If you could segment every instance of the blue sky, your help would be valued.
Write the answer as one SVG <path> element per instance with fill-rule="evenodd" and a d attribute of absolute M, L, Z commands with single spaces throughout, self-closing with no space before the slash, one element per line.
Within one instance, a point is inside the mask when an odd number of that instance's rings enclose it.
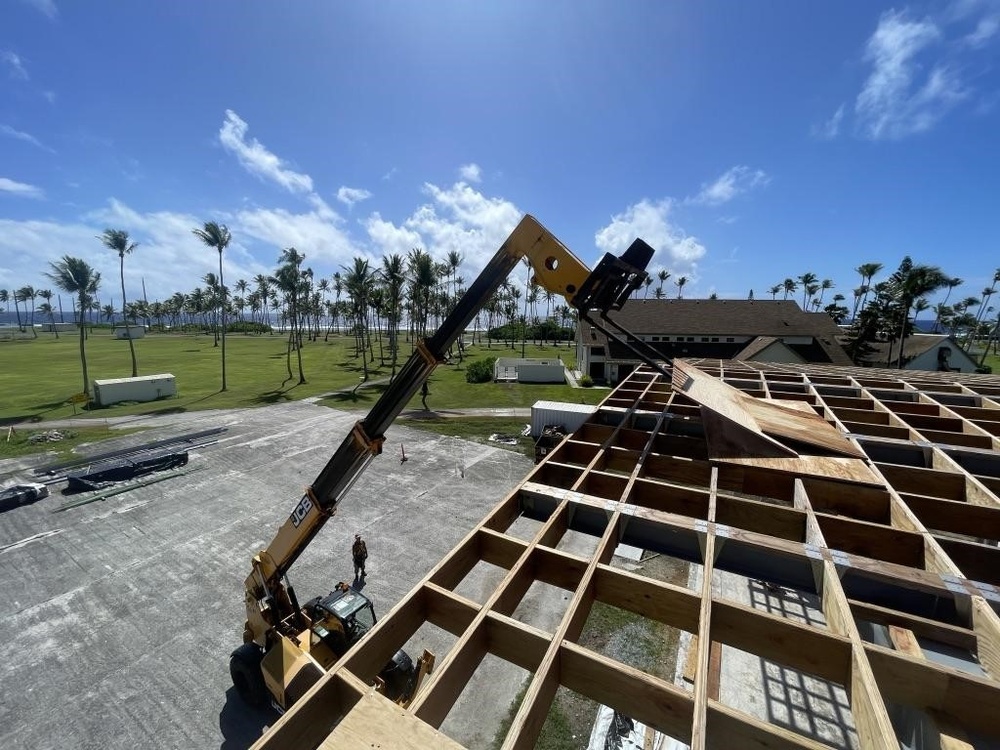
<path fill-rule="evenodd" d="M 761 297 L 783 278 L 812 271 L 850 298 L 861 262 L 883 262 L 889 273 L 906 254 L 966 280 L 955 296 L 978 295 L 1000 264 L 998 120 L 1000 116 L 1000 4 L 992 0 L 891 4 L 875 2 L 592 2 L 587 0 L 341 3 L 214 0 L 208 3 L 69 2 L 65 0 L 0 0 L 0 288 L 52 286 L 41 273 L 63 253 L 85 257 L 105 275 L 104 298 L 117 288 L 117 259 L 95 239 L 105 227 L 126 228 L 142 246 L 125 264 L 130 298 L 144 278 L 150 300 L 198 287 L 217 259 L 189 231 L 207 219 L 228 223 L 235 239 L 226 257 L 227 283 L 272 271 L 282 247 L 296 246 L 317 275 L 330 275 L 357 254 L 374 258 L 420 245 L 439 257 L 456 248 L 467 258 L 462 274 L 469 281 L 522 215 L 531 212 L 589 264 L 641 236 L 658 250 L 652 265 L 690 278 L 684 296 Z"/>

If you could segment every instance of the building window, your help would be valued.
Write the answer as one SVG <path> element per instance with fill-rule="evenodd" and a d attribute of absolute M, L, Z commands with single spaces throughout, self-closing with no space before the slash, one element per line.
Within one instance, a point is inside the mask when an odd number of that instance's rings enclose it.
<path fill-rule="evenodd" d="M 658 342 L 660 341 L 660 337 L 656 336 L 653 336 L 652 339 L 653 342 Z"/>
<path fill-rule="evenodd" d="M 734 337 L 727 337 L 726 341 L 728 342 L 726 343 L 732 343 L 735 341 Z"/>
<path fill-rule="evenodd" d="M 707 342 L 709 341 L 709 337 L 701 337 L 701 342 Z"/>
<path fill-rule="evenodd" d="M 664 336 L 663 338 L 662 336 L 662 341 L 667 342 L 671 341 L 669 336 Z"/>
<path fill-rule="evenodd" d="M 715 343 L 719 342 L 719 338 L 717 337 L 713 337 L 711 340 L 711 342 Z"/>
<path fill-rule="evenodd" d="M 687 341 L 690 342 L 694 342 L 694 337 L 689 337 L 691 336 L 687 337 Z"/>

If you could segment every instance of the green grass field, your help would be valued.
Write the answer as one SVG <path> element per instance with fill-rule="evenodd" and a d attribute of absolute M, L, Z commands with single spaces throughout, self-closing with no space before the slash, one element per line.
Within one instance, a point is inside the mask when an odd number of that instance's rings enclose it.
<path fill-rule="evenodd" d="M 353 356 L 353 338 L 337 336 L 304 345 L 302 352 L 307 384 L 298 385 L 294 353 L 292 359 L 294 378 L 288 381 L 285 365 L 285 338 L 280 335 L 247 336 L 235 333 L 227 337 L 227 392 L 220 392 L 220 352 L 210 335 L 152 335 L 135 342 L 140 375 L 171 373 L 177 378 L 178 397 L 149 403 L 131 403 L 90 410 L 76 409 L 76 415 L 102 418 L 143 413 L 165 413 L 206 409 L 250 407 L 300 399 L 354 387 L 362 377 L 361 361 Z M 77 336 L 41 334 L 38 339 L 0 341 L 0 423 L 61 419 L 74 416 L 74 406 L 67 400 L 83 388 Z M 433 409 L 505 406 L 529 406 L 539 399 L 599 401 L 608 391 L 571 388 L 563 385 L 533 386 L 465 383 L 464 367 L 456 364 L 441 365 L 431 378 L 429 404 Z M 86 341 L 90 380 L 130 376 L 131 364 L 127 341 L 113 339 L 109 330 L 98 330 Z M 356 400 L 348 396 L 324 399 L 322 403 L 339 408 L 368 409 L 382 389 L 360 389 Z M 574 350 L 565 346 L 527 346 L 526 356 L 560 356 L 571 365 Z M 520 346 L 514 351 L 495 343 L 491 350 L 483 346 L 467 347 L 469 357 L 520 355 Z M 389 376 L 388 366 L 370 370 L 371 380 Z M 408 343 L 401 352 L 399 366 L 410 356 Z"/>

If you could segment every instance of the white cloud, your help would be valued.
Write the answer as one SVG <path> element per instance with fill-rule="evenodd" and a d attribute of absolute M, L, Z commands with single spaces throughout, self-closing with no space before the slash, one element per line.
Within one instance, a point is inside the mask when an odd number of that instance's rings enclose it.
<path fill-rule="evenodd" d="M 42 189 L 32 185 L 15 181 L 4 177 L 0 177 L 0 192 L 5 192 L 20 196 L 40 199 L 44 197 L 44 192 Z"/>
<path fill-rule="evenodd" d="M 462 165 L 459 169 L 459 174 L 462 180 L 468 182 L 477 183 L 481 182 L 481 168 L 476 163 L 469 163 L 471 164 Z"/>
<path fill-rule="evenodd" d="M 339 201 L 350 207 L 359 202 L 369 198 L 373 195 L 370 191 L 360 188 L 353 188 L 342 186 L 338 189 L 336 196 Z"/>
<path fill-rule="evenodd" d="M 836 138 L 840 131 L 841 124 L 845 113 L 845 105 L 841 104 L 833 115 L 827 120 L 821 124 L 813 127 L 812 132 L 813 136 L 819 138 L 829 140 Z"/>
<path fill-rule="evenodd" d="M 29 76 L 27 71 L 20 56 L 9 50 L 0 51 L 0 58 L 7 66 L 9 71 L 9 75 L 13 78 L 21 80 L 28 80 Z"/>
<path fill-rule="evenodd" d="M 121 305 L 118 278 L 118 256 L 102 245 L 98 237 L 107 226 L 125 229 L 140 246 L 125 262 L 126 293 L 130 299 L 141 298 L 144 279 L 149 301 L 165 299 L 177 291 L 187 293 L 197 286 L 204 286 L 203 275 L 218 270 L 218 254 L 204 245 L 192 233 L 192 229 L 201 225 L 203 218 L 184 213 L 164 212 L 140 213 L 113 198 L 107 206 L 84 215 L 80 219 L 64 223 L 40 220 L 20 221 L 0 219 L 0 257 L 5 259 L 6 267 L 0 269 L 0 288 L 30 284 L 40 288 L 53 288 L 52 282 L 43 275 L 51 263 L 66 254 L 82 258 L 103 275 L 99 297 L 103 305 L 113 302 L 117 308 Z M 234 242 L 225 253 L 225 278 L 230 289 L 235 278 L 252 278 L 257 273 L 270 273 L 270 267 L 259 264 L 241 244 L 239 235 L 234 235 Z M 72 306 L 63 294 L 64 312 L 69 315 Z"/>
<path fill-rule="evenodd" d="M 50 19 L 55 19 L 58 15 L 58 9 L 53 0 L 22 0 L 32 6 L 45 15 Z"/>
<path fill-rule="evenodd" d="M 27 132 L 19 131 L 6 124 L 0 124 L 0 134 L 19 140 L 26 142 L 50 153 L 55 154 L 55 151 L 41 142 L 35 137 Z"/>
<path fill-rule="evenodd" d="M 406 255 L 413 248 L 423 247 L 423 240 L 419 233 L 404 226 L 400 227 L 395 225 L 391 222 L 383 220 L 379 212 L 373 212 L 363 223 L 369 239 L 380 251 L 383 255 L 396 254 Z"/>
<path fill-rule="evenodd" d="M 314 187 L 310 175 L 296 172 L 288 168 L 286 163 L 254 138 L 247 139 L 248 124 L 233 111 L 227 109 L 225 120 L 219 131 L 219 139 L 224 148 L 236 155 L 242 166 L 250 172 L 260 177 L 271 180 L 292 192 L 311 192 Z"/>
<path fill-rule="evenodd" d="M 395 224 L 382 218 L 380 214 L 374 212 L 364 224 L 371 243 L 381 252 L 407 252 L 416 246 L 424 249 L 437 259 L 443 259 L 451 250 L 460 253 L 464 259 L 463 265 L 473 273 L 478 272 L 495 253 L 524 214 L 513 203 L 505 199 L 486 196 L 464 182 L 459 182 L 446 189 L 426 182 L 422 191 L 432 200 L 420 206 L 400 224 Z"/>
<path fill-rule="evenodd" d="M 690 277 L 696 275 L 697 263 L 707 252 L 705 246 L 695 237 L 688 235 L 671 221 L 672 201 L 667 199 L 654 203 L 644 199 L 611 218 L 611 223 L 596 232 L 595 243 L 602 251 L 620 255 L 633 241 L 636 237 L 640 237 L 656 250 L 657 264 L 666 266 L 674 275 L 686 275 Z"/>
<path fill-rule="evenodd" d="M 294 247 L 307 256 L 308 264 L 320 261 L 337 266 L 348 263 L 353 256 L 365 254 L 363 248 L 355 244 L 342 226 L 343 220 L 332 209 L 316 196 L 311 196 L 312 210 L 298 213 L 282 209 L 257 207 L 236 212 L 230 225 L 233 233 L 253 238 L 274 247 L 275 261 L 283 248 Z"/>
<path fill-rule="evenodd" d="M 398 168 L 393 167 L 382 176 L 382 180 L 387 181 L 391 181 L 395 176 L 398 172 Z"/>
<path fill-rule="evenodd" d="M 42 96 L 47 100 L 49 104 L 54 104 L 56 100 L 56 93 L 50 90 L 46 90 L 42 92 Z"/>
<path fill-rule="evenodd" d="M 927 67 L 916 59 L 943 39 L 942 31 L 931 19 L 911 20 L 905 12 L 891 10 L 884 13 L 866 47 L 865 60 L 872 64 L 872 70 L 856 100 L 855 110 L 862 133 L 872 139 L 895 139 L 930 129 L 958 102 L 968 95 L 955 69 L 944 62 L 935 63 L 922 81 L 921 71 Z"/>
<path fill-rule="evenodd" d="M 993 15 L 980 19 L 975 30 L 966 36 L 963 41 L 971 47 L 976 48 L 980 48 L 986 45 L 1000 30 L 1000 16 Z"/>
<path fill-rule="evenodd" d="M 726 203 L 741 194 L 748 192 L 754 188 L 767 185 L 770 181 L 769 176 L 762 170 L 753 170 L 745 166 L 735 166 L 727 171 L 711 184 L 703 185 L 701 191 L 690 201 L 696 204 L 716 206 Z"/>

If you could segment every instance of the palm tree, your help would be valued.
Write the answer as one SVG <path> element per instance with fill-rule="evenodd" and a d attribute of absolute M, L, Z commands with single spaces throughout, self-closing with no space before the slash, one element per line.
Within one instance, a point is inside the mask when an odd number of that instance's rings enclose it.
<path fill-rule="evenodd" d="M 246 294 L 249 287 L 248 282 L 244 279 L 239 279 L 234 286 L 239 295 L 239 298 L 233 302 L 239 311 L 240 324 L 244 322 L 243 311 L 246 306 Z M 246 328 L 244 328 L 244 334 L 248 333 L 247 332 Z"/>
<path fill-rule="evenodd" d="M 120 261 L 120 275 L 121 289 L 123 298 L 122 311 L 127 333 L 132 365 L 132 377 L 137 377 L 137 362 L 134 343 L 125 313 L 127 306 L 124 279 L 124 257 L 133 253 L 139 245 L 130 241 L 129 234 L 123 230 L 107 228 L 99 238 L 107 248 L 117 253 Z"/>
<path fill-rule="evenodd" d="M 951 309 L 947 307 L 948 300 L 953 289 L 964 283 L 963 279 L 956 277 L 950 277 L 946 284 L 947 288 L 947 292 L 944 300 L 935 307 L 936 317 L 932 332 L 937 333 L 942 320 L 941 311 Z"/>
<path fill-rule="evenodd" d="M 43 314 L 48 316 L 55 338 L 58 339 L 59 335 L 54 319 L 54 310 L 51 303 L 53 295 L 52 291 L 48 289 L 38 290 L 38 296 L 46 301 L 37 309 Z"/>
<path fill-rule="evenodd" d="M 864 290 L 863 297 L 860 304 L 863 309 L 867 301 L 867 297 L 868 293 L 871 288 L 874 275 L 880 272 L 884 267 L 882 263 L 874 262 L 862 264 L 854 270 L 862 277 L 862 286 Z M 857 303 L 855 309 L 855 314 L 857 311 Z"/>
<path fill-rule="evenodd" d="M 222 340 L 221 352 L 222 362 L 222 382 L 221 391 L 227 391 L 226 370 L 226 290 L 223 279 L 223 252 L 231 241 L 231 234 L 227 227 L 213 221 L 204 223 L 203 228 L 192 231 L 197 236 L 209 247 L 215 248 L 218 252 L 219 258 L 219 284 L 221 291 L 220 312 L 221 318 Z"/>
<path fill-rule="evenodd" d="M 789 277 L 783 281 L 782 286 L 784 293 L 783 300 L 787 300 L 789 295 L 793 293 L 797 290 L 798 286 L 795 280 Z"/>
<path fill-rule="evenodd" d="M 396 373 L 399 346 L 398 339 L 403 303 L 403 291 L 406 280 L 405 271 L 405 261 L 400 254 L 391 254 L 382 258 L 383 266 L 380 273 L 381 278 L 385 285 L 385 303 L 391 362 L 391 377 L 394 378 Z"/>
<path fill-rule="evenodd" d="M 829 279 L 823 279 L 820 285 L 820 290 L 819 305 L 822 305 L 823 298 L 826 290 L 834 288 L 834 283 Z"/>
<path fill-rule="evenodd" d="M 910 311 L 918 299 L 934 292 L 947 285 L 949 279 L 937 266 L 914 265 L 910 257 L 905 256 L 898 270 L 889 279 L 889 288 L 901 314 L 899 335 L 900 345 L 896 365 L 898 370 L 902 368 L 903 346 L 907 332 Z"/>
<path fill-rule="evenodd" d="M 356 353 L 362 357 L 363 371 L 363 382 L 367 382 L 369 377 L 368 366 L 368 355 L 365 351 L 366 346 L 373 355 L 369 341 L 368 310 L 374 279 L 368 260 L 360 257 L 354 257 L 352 267 L 345 266 L 344 287 L 351 299 L 351 308 L 355 322 L 356 346 Z"/>
<path fill-rule="evenodd" d="M 306 383 L 302 363 L 301 350 L 302 346 L 301 327 L 301 303 L 308 298 L 308 284 L 301 269 L 305 256 L 293 247 L 283 250 L 279 259 L 281 265 L 275 273 L 274 280 L 278 289 L 284 293 L 289 305 L 290 329 L 288 343 L 286 349 L 286 365 L 291 379 L 290 354 L 293 345 L 296 350 L 300 384 Z"/>
<path fill-rule="evenodd" d="M 37 338 L 37 333 L 34 328 L 33 320 L 34 310 L 34 300 L 36 296 L 36 292 L 32 286 L 28 285 L 15 291 L 15 305 L 19 301 L 25 305 L 25 313 L 24 324 L 31 328 L 34 338 Z"/>
<path fill-rule="evenodd" d="M 85 314 L 100 284 L 101 276 L 82 259 L 64 255 L 59 262 L 50 262 L 51 271 L 45 274 L 60 289 L 68 293 L 77 295 L 79 316 L 79 344 L 82 368 L 83 392 L 89 395 L 90 391 L 85 346 Z"/>
<path fill-rule="evenodd" d="M 776 300 L 776 295 L 782 291 L 782 285 L 778 284 L 780 285 L 775 285 L 769 288 L 768 293 L 770 293 L 772 297 L 772 300 Z"/>
<path fill-rule="evenodd" d="M 809 296 L 816 291 L 810 292 L 810 288 L 815 284 L 818 278 L 813 272 L 807 272 L 796 278 L 803 288 L 803 295 L 802 310 L 808 310 L 807 303 Z"/>
<path fill-rule="evenodd" d="M 688 280 L 687 276 L 680 276 L 675 282 L 677 289 L 677 298 L 680 299 L 682 298 L 682 291 Z"/>
<path fill-rule="evenodd" d="M 671 274 L 665 268 L 661 268 L 656 275 L 659 282 L 656 293 L 653 295 L 660 300 L 664 296 L 662 289 L 665 282 L 670 278 Z"/>

